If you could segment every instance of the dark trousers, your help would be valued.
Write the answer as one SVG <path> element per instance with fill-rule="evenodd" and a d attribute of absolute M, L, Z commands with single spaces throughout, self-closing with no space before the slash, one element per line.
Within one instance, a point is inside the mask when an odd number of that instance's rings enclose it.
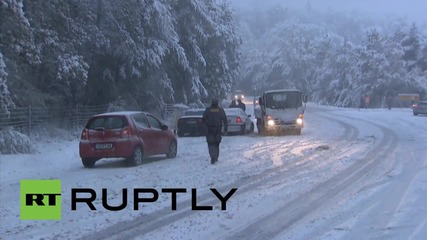
<path fill-rule="evenodd" d="M 220 129 L 209 129 L 206 138 L 208 146 L 209 152 L 209 154 L 211 158 L 211 163 L 214 163 L 218 161 L 220 150 L 219 148 L 221 140 L 222 140 L 221 131 Z"/>
<path fill-rule="evenodd" d="M 218 159 L 220 151 L 219 147 L 220 143 L 208 143 L 209 153 L 209 154 L 211 158 L 211 163 L 214 163 L 218 161 Z"/>

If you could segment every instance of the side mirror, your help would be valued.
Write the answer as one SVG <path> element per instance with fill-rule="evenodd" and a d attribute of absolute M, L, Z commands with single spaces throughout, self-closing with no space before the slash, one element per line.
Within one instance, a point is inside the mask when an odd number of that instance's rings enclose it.
<path fill-rule="evenodd" d="M 261 97 L 258 99 L 259 105 L 262 105 L 263 104 L 262 99 Z"/>
<path fill-rule="evenodd" d="M 251 118 L 251 115 L 250 114 L 246 117 Z"/>
<path fill-rule="evenodd" d="M 163 130 L 168 130 L 169 127 L 166 125 L 162 125 L 161 128 Z"/>
<path fill-rule="evenodd" d="M 308 99 L 307 95 L 305 93 L 303 96 L 303 102 L 306 103 L 307 103 Z"/>

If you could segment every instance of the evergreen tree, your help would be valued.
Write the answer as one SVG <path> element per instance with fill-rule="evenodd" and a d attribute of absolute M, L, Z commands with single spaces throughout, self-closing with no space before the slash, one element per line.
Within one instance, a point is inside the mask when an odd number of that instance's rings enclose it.
<path fill-rule="evenodd" d="M 23 2 L 20 0 L 0 0 L 0 46 L 3 56 L 3 60 L 8 73 L 8 88 L 10 92 L 10 96 L 15 103 L 19 106 L 23 105 L 26 106 L 32 103 L 41 103 L 43 94 L 34 87 L 34 82 L 32 68 L 40 62 L 39 54 L 35 46 L 31 28 L 28 20 L 25 16 L 23 10 Z"/>
<path fill-rule="evenodd" d="M 0 112 L 8 112 L 8 108 L 14 106 L 14 104 L 12 100 L 11 99 L 10 94 L 8 90 L 7 83 L 7 77 L 6 66 L 4 62 L 2 54 L 0 50 Z"/>
<path fill-rule="evenodd" d="M 243 86 L 249 82 L 257 89 L 265 90 L 288 87 L 296 87 L 310 94 L 312 100 L 327 104 L 332 104 L 342 106 L 358 106 L 362 95 L 369 94 L 372 98 L 372 106 L 379 106 L 383 96 L 389 94 L 396 94 L 406 92 L 424 92 L 416 89 L 425 89 L 425 75 L 427 51 L 424 44 L 426 37 L 421 35 L 414 24 L 407 32 L 403 27 L 393 34 L 389 35 L 388 27 L 383 28 L 381 32 L 374 27 L 363 35 L 362 30 L 369 26 L 375 26 L 372 21 L 359 17 L 350 17 L 336 13 L 318 14 L 313 8 L 309 14 L 305 11 L 296 12 L 288 9 L 280 19 L 276 19 L 273 24 L 263 20 L 268 18 L 275 9 L 263 12 L 254 10 L 249 13 L 239 15 L 239 25 L 245 40 L 243 47 L 242 73 L 240 77 Z M 399 22 L 398 26 L 408 26 Z M 259 27 L 263 31 L 256 31 Z M 254 23 L 255 17 L 258 22 Z"/>
<path fill-rule="evenodd" d="M 409 32 L 402 41 L 402 43 L 401 43 L 404 48 L 404 53 L 403 58 L 406 62 L 406 66 L 409 70 L 414 67 L 416 62 L 418 61 L 418 57 L 420 48 L 419 33 L 415 23 L 414 23 L 409 30 Z"/>

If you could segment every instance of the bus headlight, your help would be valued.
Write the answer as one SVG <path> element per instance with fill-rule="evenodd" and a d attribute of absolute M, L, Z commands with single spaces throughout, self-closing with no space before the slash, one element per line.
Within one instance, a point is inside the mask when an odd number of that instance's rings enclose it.
<path fill-rule="evenodd" d="M 303 123 L 303 119 L 299 118 L 296 120 L 296 122 L 298 125 L 302 125 Z"/>
<path fill-rule="evenodd" d="M 268 126 L 274 126 L 275 124 L 274 120 L 268 120 L 267 122 Z"/>

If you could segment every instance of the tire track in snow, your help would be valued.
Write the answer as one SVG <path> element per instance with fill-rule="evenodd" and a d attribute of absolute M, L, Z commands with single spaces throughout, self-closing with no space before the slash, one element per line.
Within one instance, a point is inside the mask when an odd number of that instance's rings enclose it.
<path fill-rule="evenodd" d="M 364 158 L 355 162 L 344 170 L 316 186 L 310 191 L 300 196 L 289 202 L 284 202 L 278 210 L 253 222 L 249 225 L 228 237 L 226 239 L 269 239 L 273 238 L 295 224 L 313 211 L 318 210 L 321 206 L 330 201 L 344 190 L 350 187 L 356 182 L 366 176 L 376 168 L 381 163 L 384 158 L 395 150 L 398 142 L 398 138 L 394 132 L 389 129 L 374 123 L 366 121 L 368 123 L 378 128 L 383 132 L 383 136 L 377 147 L 370 150 Z"/>
<path fill-rule="evenodd" d="M 367 216 L 357 222 L 345 236 L 345 239 L 358 239 L 353 236 L 360 236 L 364 234 L 372 238 L 389 239 L 395 236 L 393 231 L 396 227 L 395 220 L 407 198 L 410 191 L 410 187 L 425 163 L 422 159 L 418 159 L 412 151 L 407 152 L 406 147 L 400 155 L 404 154 L 405 158 L 397 156 L 393 156 L 394 163 L 392 166 L 388 166 L 391 170 L 395 169 L 397 164 L 401 163 L 402 169 L 398 175 L 398 178 L 392 175 L 388 177 L 387 185 L 380 191 L 374 192 L 371 198 L 375 199 L 371 203 L 372 207 L 366 212 Z M 407 235 L 404 236 L 400 235 L 402 237 L 412 236 L 417 234 L 421 225 L 415 228 L 407 227 L 398 231 L 401 235 L 404 231 Z M 400 121 L 410 127 L 412 124 L 404 119 Z M 426 217 L 423 217 L 420 222 L 426 221 Z M 405 224 L 401 222 L 400 225 Z"/>
<path fill-rule="evenodd" d="M 178 202 L 177 209 L 182 209 L 172 212 L 169 207 L 146 215 L 142 215 L 130 221 L 126 221 L 118 223 L 105 229 L 83 237 L 80 239 L 128 239 L 146 234 L 171 224 L 181 219 L 197 213 L 196 211 L 191 211 L 188 206 L 191 206 L 191 199 L 183 202 Z M 285 172 L 289 175 L 295 174 L 297 177 L 300 169 L 304 169 L 307 164 L 313 164 L 310 157 L 319 152 L 314 151 L 305 156 L 302 156 L 293 161 L 287 162 L 280 166 L 275 168 L 268 169 L 257 174 L 243 178 L 235 182 L 219 188 L 220 192 L 225 192 L 234 187 L 239 187 L 239 190 L 234 194 L 237 196 L 252 191 L 258 187 L 275 180 L 282 179 Z M 355 140 L 359 133 L 357 128 L 340 120 L 330 118 L 318 115 L 321 117 L 335 122 L 344 127 L 344 131 L 340 138 L 347 140 Z M 352 143 L 341 141 L 329 151 L 324 151 L 320 154 L 317 154 L 317 158 L 330 154 L 334 151 L 341 152 Z M 211 205 L 218 203 L 218 199 L 210 194 L 205 194 L 198 197 L 198 204 Z M 262 145 L 252 150 L 257 154 L 266 154 L 274 147 L 280 146 L 284 143 L 277 143 L 267 146 Z M 295 144 L 289 146 L 294 146 L 300 142 L 296 140 Z"/>
<path fill-rule="evenodd" d="M 321 211 L 324 210 L 320 215 L 317 211 L 316 215 L 312 214 L 308 218 L 312 220 L 307 225 L 305 229 L 305 235 L 299 239 L 318 239 L 322 237 L 326 239 L 332 234 L 343 235 L 351 231 L 346 222 L 349 221 L 355 221 L 355 216 L 360 214 L 360 209 L 367 209 L 372 210 L 373 206 L 377 205 L 383 205 L 386 200 L 390 201 L 391 199 L 387 198 L 387 200 L 371 196 L 368 198 L 363 198 L 353 202 L 352 206 L 343 209 L 348 201 L 356 197 L 360 197 L 359 193 L 367 191 L 390 184 L 391 180 L 389 176 L 390 172 L 397 167 L 397 161 L 383 161 L 377 164 L 376 168 L 371 169 L 366 175 L 353 185 L 359 184 L 358 185 L 340 193 L 335 197 L 336 201 L 333 200 L 323 204 Z M 341 239 L 360 239 L 367 232 L 360 232 L 356 234 L 353 232 L 347 235 Z M 382 138 L 392 135 L 396 136 L 389 128 L 384 128 L 381 130 L 389 133 Z M 359 121 L 366 122 L 366 119 L 352 118 L 336 114 L 338 116 Z M 374 223 L 379 221 L 377 217 L 373 217 L 377 220 L 368 219 L 368 221 Z M 361 226 L 371 226 L 365 221 L 361 222 Z M 369 122 L 379 128 L 383 128 L 374 123 Z M 386 155 L 390 156 L 395 153 L 391 152 Z M 374 174 L 375 171 L 381 171 L 377 174 Z M 383 191 L 379 191 L 373 194 L 377 194 Z M 392 141 L 391 145 L 396 145 Z M 384 166 L 379 167 L 380 163 Z"/>

